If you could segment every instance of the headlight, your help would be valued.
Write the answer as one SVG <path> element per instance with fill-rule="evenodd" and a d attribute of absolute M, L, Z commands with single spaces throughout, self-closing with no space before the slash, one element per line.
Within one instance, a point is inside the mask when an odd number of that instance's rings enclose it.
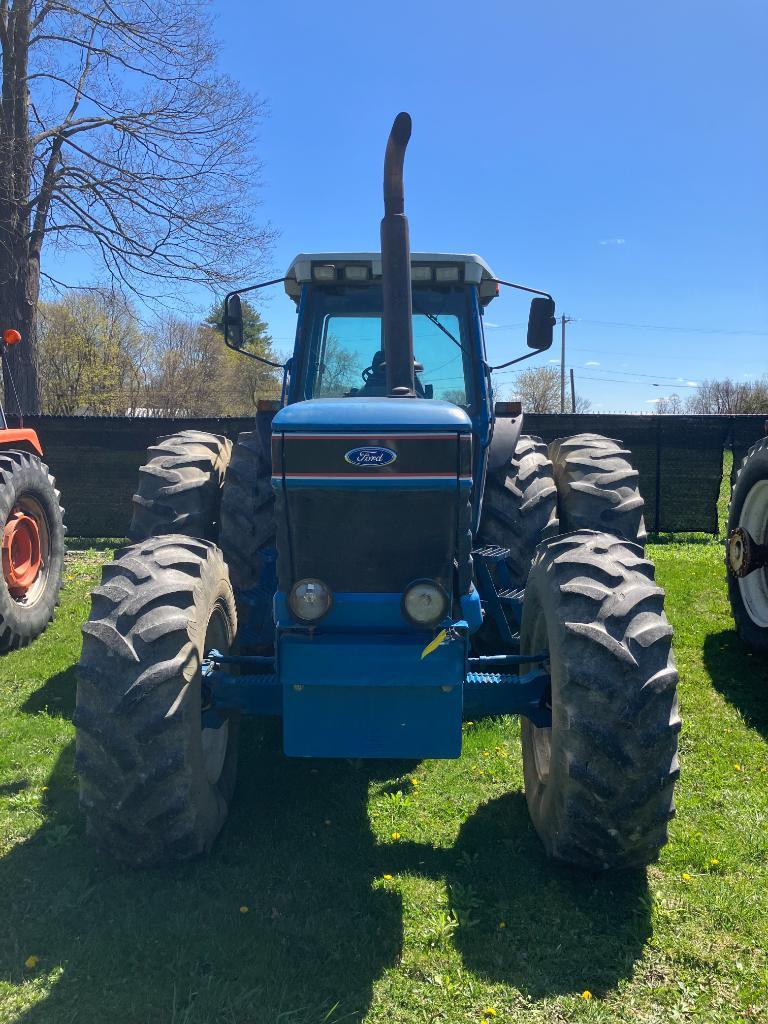
<path fill-rule="evenodd" d="M 443 589 L 433 581 L 427 580 L 418 580 L 411 584 L 406 590 L 403 596 L 402 603 L 403 612 L 410 621 L 419 626 L 431 626 L 437 624 L 446 616 L 449 606 L 448 597 Z"/>
<path fill-rule="evenodd" d="M 318 579 L 304 579 L 295 583 L 291 590 L 288 601 L 292 612 L 298 618 L 304 621 L 311 622 L 317 621 L 327 613 L 332 603 L 332 594 L 329 588 Z"/>

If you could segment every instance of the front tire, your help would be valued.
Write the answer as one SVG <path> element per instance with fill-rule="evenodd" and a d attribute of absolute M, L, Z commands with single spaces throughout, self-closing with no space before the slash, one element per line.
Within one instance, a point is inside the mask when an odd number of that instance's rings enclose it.
<path fill-rule="evenodd" d="M 4 653 L 27 645 L 44 631 L 52 619 L 59 601 L 65 552 L 65 531 L 59 493 L 46 465 L 37 457 L 26 452 L 9 450 L 0 452 L 0 522 L 2 530 L 2 578 L 0 582 L 0 652 Z"/>
<path fill-rule="evenodd" d="M 540 547 L 528 581 L 522 617 L 521 654 L 550 650 L 552 729 L 536 728 L 527 718 L 522 721 L 522 746 L 526 797 L 531 817 L 549 857 L 590 870 L 644 866 L 655 859 L 667 840 L 667 823 L 674 814 L 673 789 L 678 774 L 677 741 L 680 727 L 676 691 L 678 678 L 671 649 L 672 630 L 663 612 L 663 590 L 654 583 L 654 569 L 639 547 L 615 537 L 590 531 L 581 531 L 549 540 Z"/>
<path fill-rule="evenodd" d="M 757 544 L 768 545 L 768 438 L 759 441 L 748 452 L 739 471 L 732 493 L 729 511 L 727 532 L 729 539 L 737 527 L 745 528 Z M 756 652 L 768 653 L 768 568 L 759 568 L 740 578 L 728 570 L 728 591 L 732 614 L 740 639 Z M 730 561 L 727 553 L 726 564 Z"/>
<path fill-rule="evenodd" d="M 145 866 L 193 858 L 209 850 L 225 821 L 236 781 L 238 717 L 227 717 L 218 728 L 204 727 L 201 661 L 213 647 L 225 654 L 235 639 L 237 624 L 234 598 L 222 554 L 215 545 L 181 536 L 158 537 L 120 550 L 113 562 L 104 566 L 101 585 L 93 591 L 91 616 L 84 626 L 74 723 L 77 729 L 76 767 L 80 777 L 80 800 L 90 836 L 107 852 L 128 865 Z"/>

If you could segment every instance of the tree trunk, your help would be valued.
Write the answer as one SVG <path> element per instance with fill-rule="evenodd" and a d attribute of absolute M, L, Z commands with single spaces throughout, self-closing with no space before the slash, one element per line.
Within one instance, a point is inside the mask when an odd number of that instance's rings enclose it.
<path fill-rule="evenodd" d="M 39 244 L 31 245 L 29 204 L 31 183 L 32 155 L 29 131 L 29 102 L 27 76 L 30 23 L 30 0 L 17 0 L 11 9 L 5 12 L 2 29 L 3 53 L 0 141 L 0 331 L 13 327 L 22 334 L 22 342 L 8 351 L 8 362 L 18 393 L 18 402 L 8 375 L 3 375 L 5 402 L 9 412 L 39 413 L 39 392 L 35 352 L 35 323 L 40 281 Z"/>
<path fill-rule="evenodd" d="M 32 414 L 39 413 L 39 393 L 36 357 L 36 312 L 39 287 L 39 269 L 37 263 L 24 257 L 16 261 L 12 252 L 0 255 L 0 331 L 13 327 L 21 333 L 23 341 L 7 350 L 7 366 L 13 381 L 4 372 L 3 379 L 5 408 L 7 412 Z"/>

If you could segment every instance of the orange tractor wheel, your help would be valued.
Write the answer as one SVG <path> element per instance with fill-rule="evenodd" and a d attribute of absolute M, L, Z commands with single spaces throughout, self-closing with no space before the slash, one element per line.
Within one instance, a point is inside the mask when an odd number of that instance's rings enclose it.
<path fill-rule="evenodd" d="M 25 646 L 43 632 L 52 618 L 59 599 L 65 550 L 63 516 L 54 480 L 39 457 L 31 452 L 0 448 L 0 515 L 2 576 L 0 580 L 0 653 Z M 0 431 L 0 444 L 5 439 Z"/>

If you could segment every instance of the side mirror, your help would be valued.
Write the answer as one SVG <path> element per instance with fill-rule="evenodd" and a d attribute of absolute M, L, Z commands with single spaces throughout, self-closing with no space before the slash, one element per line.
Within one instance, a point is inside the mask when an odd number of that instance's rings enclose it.
<path fill-rule="evenodd" d="M 527 333 L 527 347 L 542 351 L 550 348 L 553 342 L 553 329 L 556 322 L 555 313 L 555 302 L 552 298 L 537 297 L 531 301 Z"/>
<path fill-rule="evenodd" d="M 242 307 L 240 297 L 236 292 L 226 297 L 224 319 L 224 334 L 226 343 L 237 349 L 243 348 L 243 324 Z"/>

